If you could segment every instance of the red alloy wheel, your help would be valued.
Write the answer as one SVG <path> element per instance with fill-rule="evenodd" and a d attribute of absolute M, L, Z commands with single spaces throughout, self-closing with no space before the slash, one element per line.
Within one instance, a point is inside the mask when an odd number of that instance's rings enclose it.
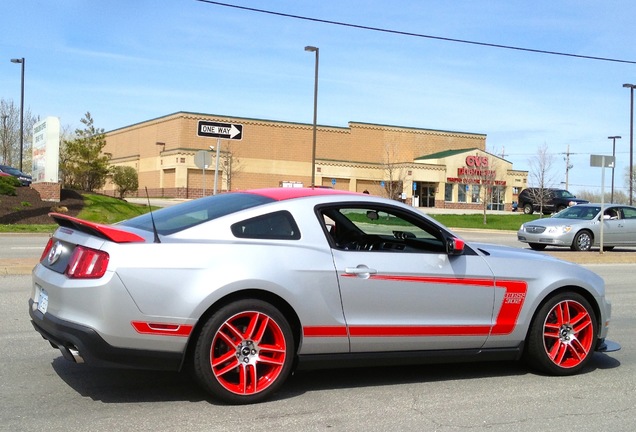
<path fill-rule="evenodd" d="M 570 300 L 563 300 L 555 305 L 547 315 L 544 324 L 543 337 L 544 347 L 547 355 L 554 364 L 562 368 L 572 368 L 581 364 L 591 354 L 593 342 L 595 338 L 593 320 L 588 311 L 583 305 L 576 301 Z"/>
<path fill-rule="evenodd" d="M 275 382 L 284 367 L 286 358 L 286 342 L 284 334 L 281 328 L 273 318 L 264 313 L 256 311 L 244 311 L 232 316 L 223 323 L 214 335 L 210 351 L 210 361 L 213 374 L 221 386 L 230 392 L 239 395 L 251 395 L 259 393 L 266 389 Z"/>

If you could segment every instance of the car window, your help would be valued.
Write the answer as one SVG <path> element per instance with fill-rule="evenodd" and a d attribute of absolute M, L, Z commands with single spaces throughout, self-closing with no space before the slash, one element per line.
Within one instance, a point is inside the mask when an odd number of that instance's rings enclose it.
<path fill-rule="evenodd" d="M 568 219 L 587 220 L 591 220 L 600 212 L 600 207 L 594 206 L 584 206 L 579 205 L 575 206 L 569 207 L 558 213 L 553 217 L 558 218 Z"/>
<path fill-rule="evenodd" d="M 364 206 L 340 206 L 323 208 L 319 210 L 319 215 L 330 238 L 330 242 L 335 249 L 347 250 L 393 252 L 441 252 L 445 251 L 443 236 L 438 228 L 399 210 L 382 207 Z"/>
<path fill-rule="evenodd" d="M 296 240 L 300 239 L 300 235 L 299 230 L 291 214 L 286 211 L 280 211 L 252 218 L 233 224 L 231 228 L 233 235 L 239 238 L 268 239 L 291 240 Z"/>
<path fill-rule="evenodd" d="M 623 218 L 626 219 L 636 219 L 636 209 L 631 207 L 622 207 Z"/>
<path fill-rule="evenodd" d="M 230 193 L 216 195 L 183 203 L 172 207 L 168 207 L 121 222 L 121 225 L 149 231 L 153 231 L 153 219 L 158 233 L 162 235 L 169 235 L 195 226 L 202 223 L 242 210 L 265 204 L 273 201 L 273 199 L 254 194 L 244 193 Z"/>

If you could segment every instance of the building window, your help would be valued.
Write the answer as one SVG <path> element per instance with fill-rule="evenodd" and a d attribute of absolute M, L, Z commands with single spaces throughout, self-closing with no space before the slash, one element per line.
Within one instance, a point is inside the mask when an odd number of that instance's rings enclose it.
<path fill-rule="evenodd" d="M 459 185 L 458 190 L 458 202 L 465 203 L 466 201 L 466 191 L 469 186 L 467 185 Z"/>
<path fill-rule="evenodd" d="M 480 186 L 478 185 L 472 185 L 472 189 L 471 202 L 475 203 L 479 203 L 480 201 Z"/>
<path fill-rule="evenodd" d="M 445 198 L 444 198 L 446 202 L 452 202 L 453 194 L 454 183 L 446 183 L 445 188 Z"/>

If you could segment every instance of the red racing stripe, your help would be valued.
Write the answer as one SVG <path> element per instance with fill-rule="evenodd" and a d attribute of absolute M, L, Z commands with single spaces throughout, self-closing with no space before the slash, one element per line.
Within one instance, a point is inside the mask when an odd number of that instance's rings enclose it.
<path fill-rule="evenodd" d="M 431 284 L 429 283 L 443 284 L 464 285 L 480 287 L 493 287 L 505 290 L 503 301 L 494 325 L 490 326 L 355 326 L 349 327 L 350 337 L 420 337 L 506 335 L 514 331 L 520 313 L 526 298 L 527 286 L 526 281 L 502 280 L 493 281 L 494 279 L 476 278 L 431 277 L 409 276 L 371 275 L 371 279 L 384 280 Z M 347 337 L 347 326 L 308 326 L 303 328 L 303 336 L 308 337 Z M 356 277 L 358 276 L 344 273 L 342 277 Z"/>

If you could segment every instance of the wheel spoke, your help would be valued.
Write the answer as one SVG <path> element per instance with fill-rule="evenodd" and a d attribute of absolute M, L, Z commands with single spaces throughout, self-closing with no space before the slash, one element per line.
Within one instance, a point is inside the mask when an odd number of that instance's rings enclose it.
<path fill-rule="evenodd" d="M 233 348 L 236 348 L 242 340 L 242 337 L 236 333 L 234 328 L 228 325 L 223 327 L 231 330 L 231 334 L 224 333 L 222 328 L 217 334 L 217 337 L 221 338 L 227 345 Z"/>
<path fill-rule="evenodd" d="M 237 366 L 240 366 L 238 360 L 232 352 L 230 352 L 223 357 L 228 357 L 223 361 L 219 360 L 212 364 L 214 373 L 218 378 L 230 372 L 235 370 Z M 224 368 L 218 369 L 217 368 L 227 362 Z"/>
<path fill-rule="evenodd" d="M 576 334 L 577 334 L 584 330 L 593 324 L 592 323 L 590 316 L 586 313 L 584 314 L 580 314 L 575 321 L 572 322 L 572 326 Z"/>
<path fill-rule="evenodd" d="M 235 339 L 243 340 L 244 336 L 242 332 L 229 321 L 227 321 L 224 325 L 220 332 L 221 333 L 232 340 L 237 340 Z M 224 329 L 228 330 L 230 334 L 226 335 L 221 331 Z"/>
<path fill-rule="evenodd" d="M 251 316 L 249 320 L 249 323 L 244 333 L 244 338 L 247 339 L 254 339 L 253 336 L 254 332 L 258 325 L 261 314 L 260 314 L 256 312 L 251 315 Z"/>
<path fill-rule="evenodd" d="M 269 327 L 270 323 L 269 317 L 264 317 L 264 318 L 261 323 L 261 324 L 253 338 L 255 342 L 259 343 L 262 341 L 265 334 Z"/>

